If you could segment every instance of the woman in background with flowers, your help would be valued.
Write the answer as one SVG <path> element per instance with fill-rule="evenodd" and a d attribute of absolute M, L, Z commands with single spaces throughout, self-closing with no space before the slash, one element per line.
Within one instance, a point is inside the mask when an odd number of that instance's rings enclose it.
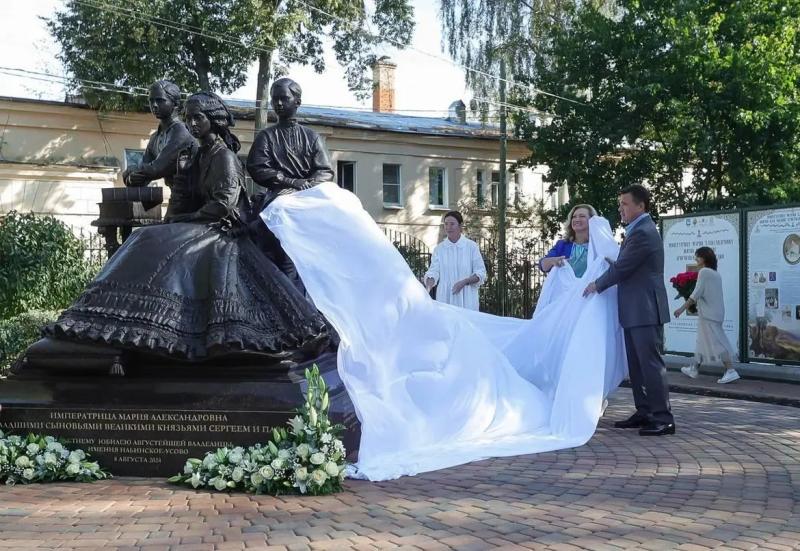
<path fill-rule="evenodd" d="M 740 378 L 739 374 L 732 366 L 732 359 L 735 353 L 722 327 L 724 319 L 724 303 L 721 277 L 717 271 L 718 261 L 713 249 L 709 247 L 701 247 L 695 251 L 695 260 L 700 269 L 695 288 L 685 303 L 674 312 L 676 318 L 693 305 L 697 305 L 698 317 L 697 337 L 694 364 L 680 369 L 684 374 L 696 379 L 700 364 L 721 360 L 726 370 L 724 374 L 717 382 L 722 384 L 731 382 Z"/>

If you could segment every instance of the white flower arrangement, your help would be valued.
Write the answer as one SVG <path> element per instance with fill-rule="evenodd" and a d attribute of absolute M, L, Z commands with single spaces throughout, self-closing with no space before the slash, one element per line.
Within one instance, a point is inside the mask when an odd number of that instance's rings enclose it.
<path fill-rule="evenodd" d="M 35 482 L 72 481 L 86 482 L 108 478 L 110 475 L 99 467 L 98 463 L 89 461 L 86 453 L 81 450 L 70 450 L 54 437 L 38 435 L 32 433 L 24 437 L 13 435 L 6 435 L 0 430 L 0 482 L 9 485 L 35 483 Z"/>
<path fill-rule="evenodd" d="M 323 495 L 341 491 L 346 465 L 346 449 L 338 436 L 344 428 L 340 425 L 332 425 L 328 417 L 329 399 L 327 387 L 315 364 L 306 374 L 308 386 L 304 405 L 297 410 L 297 415 L 288 421 L 289 428 L 272 428 L 272 438 L 264 444 L 257 444 L 246 449 L 238 447 L 232 449 L 222 448 L 207 453 L 204 459 L 188 459 L 182 473 L 170 478 L 171 483 L 188 485 L 194 488 L 214 489 L 220 491 L 241 490 L 252 493 L 277 495 L 291 493 Z"/>

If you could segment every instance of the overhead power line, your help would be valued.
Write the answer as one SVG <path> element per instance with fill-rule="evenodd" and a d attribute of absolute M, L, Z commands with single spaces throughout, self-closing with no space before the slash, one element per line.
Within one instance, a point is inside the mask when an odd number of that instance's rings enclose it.
<path fill-rule="evenodd" d="M 450 59 L 409 45 L 405 45 L 396 40 L 367 31 L 356 26 L 346 19 L 316 7 L 302 0 L 295 0 L 309 9 L 332 19 L 338 20 L 353 30 L 383 41 L 391 43 L 402 49 L 407 49 L 452 65 L 466 71 L 481 75 L 494 80 L 501 81 L 529 92 L 545 95 L 560 100 L 587 107 L 587 103 L 557 95 L 537 88 L 533 86 L 498 76 L 488 72 L 473 68 Z M 210 32 L 195 26 L 160 17 L 145 15 L 132 9 L 98 0 L 74 0 L 79 4 L 145 21 L 162 27 L 180 31 L 241 47 L 249 47 L 242 42 L 228 35 Z M 271 50 L 256 46 L 248 46 L 256 52 L 271 52 Z M 289 55 L 289 60 L 298 63 L 305 63 L 304 59 Z M 515 109 L 526 109 L 522 106 L 516 106 Z"/>
<path fill-rule="evenodd" d="M 445 62 L 469 72 L 473 73 L 526 90 L 576 104 L 586 107 L 588 104 L 574 99 L 568 98 L 539 89 L 531 85 L 525 84 L 509 79 L 459 63 L 451 59 L 415 47 L 410 45 L 405 45 L 396 40 L 365 31 L 356 27 L 348 20 L 325 11 L 302 0 L 294 0 L 310 9 L 326 16 L 340 21 L 357 31 L 367 34 L 375 38 L 392 43 L 402 49 L 408 49 L 435 59 Z"/>
<path fill-rule="evenodd" d="M 144 87 L 118 84 L 66 76 L 20 68 L 0 66 L 0 73 L 14 77 L 65 85 L 76 82 L 83 88 L 110 93 L 116 93 L 145 98 L 149 96 L 149 89 Z M 538 111 L 529 108 L 482 98 L 473 98 L 482 103 L 523 111 L 528 111 L 540 115 L 547 115 Z M 335 105 L 303 104 L 308 107 L 337 109 L 359 111 L 373 111 L 369 108 Z M 437 113 L 442 114 L 449 113 L 449 109 L 408 109 L 401 112 Z M 236 102 L 257 103 L 253 100 L 245 100 L 233 98 L 221 98 L 228 103 Z M 182 92 L 183 97 L 188 97 L 192 93 Z M 490 116 L 489 119 L 496 120 L 497 116 Z"/>

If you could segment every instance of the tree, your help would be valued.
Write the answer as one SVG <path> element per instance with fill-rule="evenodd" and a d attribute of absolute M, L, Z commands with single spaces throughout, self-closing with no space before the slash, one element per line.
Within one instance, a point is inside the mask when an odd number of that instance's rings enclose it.
<path fill-rule="evenodd" d="M 800 34 L 800 0 L 732 2 L 728 0 L 624 0 L 616 17 L 609 17 L 589 5 L 577 9 L 569 29 L 553 27 L 553 41 L 546 53 L 550 63 L 537 65 L 537 86 L 573 101 L 538 94 L 530 104 L 555 115 L 549 124 L 518 116 L 519 134 L 527 139 L 532 152 L 528 164 L 547 164 L 551 192 L 564 185 L 576 201 L 592 203 L 615 221 L 617 191 L 632 182 L 650 185 L 659 211 L 693 211 L 787 202 L 800 200 Z"/>
<path fill-rule="evenodd" d="M 251 3 L 232 0 L 128 0 L 123 3 L 116 0 L 67 0 L 63 9 L 55 13 L 48 23 L 48 29 L 61 46 L 60 58 L 90 105 L 105 109 L 140 108 L 147 103 L 141 96 L 153 81 L 167 77 L 187 91 L 202 89 L 230 92 L 244 84 L 246 71 L 254 55 L 250 47 L 255 41 L 255 29 L 248 19 L 252 16 Z M 109 83 L 132 90 L 140 95 L 104 91 L 100 83 Z M 238 48 L 227 41 L 227 37 L 244 45 Z M 83 81 L 91 81 L 87 87 Z"/>
<path fill-rule="evenodd" d="M 265 127 L 267 120 L 266 101 L 269 97 L 269 86 L 272 79 L 286 71 L 286 66 L 293 63 L 311 65 L 319 74 L 325 70 L 324 51 L 322 37 L 328 37 L 332 42 L 337 61 L 344 67 L 349 89 L 362 99 L 372 92 L 372 82 L 367 71 L 375 60 L 374 50 L 380 43 L 388 43 L 402 49 L 411 42 L 414 27 L 413 10 L 408 0 L 376 0 L 371 22 L 378 28 L 374 31 L 367 30 L 369 19 L 364 3 L 358 0 L 310 0 L 310 4 L 302 0 L 259 0 L 260 16 L 256 18 L 260 25 L 256 33 L 257 40 L 259 68 L 256 100 L 261 109 L 257 111 L 256 128 Z M 277 50 L 278 64 L 272 61 Z"/>
<path fill-rule="evenodd" d="M 530 82 L 535 82 L 538 66 L 548 66 L 548 55 L 554 28 L 569 28 L 572 8 L 582 0 L 441 0 L 441 18 L 446 50 L 452 57 L 471 69 L 465 73 L 467 85 L 481 98 L 492 98 L 497 94 L 500 59 L 505 59 L 509 76 L 513 81 L 523 75 Z M 610 0 L 586 0 L 604 7 Z M 485 116 L 487 108 L 484 100 L 482 110 Z"/>
<path fill-rule="evenodd" d="M 378 43 L 389 42 L 401 48 L 410 43 L 413 30 L 413 11 L 408 0 L 376 0 L 374 12 L 370 18 L 364 3 L 358 0 L 166 0 L 67 0 L 65 7 L 48 21 L 49 30 L 63 48 L 60 57 L 91 105 L 103 108 L 142 107 L 143 98 L 93 89 L 93 84 L 104 82 L 135 89 L 141 94 L 156 79 L 167 77 L 186 90 L 208 89 L 228 93 L 244 85 L 247 67 L 257 60 L 259 64 L 257 91 L 258 106 L 257 128 L 265 125 L 269 83 L 292 63 L 311 64 L 318 73 L 325 70 L 323 37 L 330 37 L 337 60 L 345 67 L 349 88 L 362 97 L 372 90 L 367 70 L 374 58 L 373 52 Z M 370 19 L 377 29 L 374 33 L 363 30 Z"/>

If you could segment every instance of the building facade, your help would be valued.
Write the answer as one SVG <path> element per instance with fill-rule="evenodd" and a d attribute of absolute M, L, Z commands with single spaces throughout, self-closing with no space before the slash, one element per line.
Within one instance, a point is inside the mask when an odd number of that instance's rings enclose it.
<path fill-rule="evenodd" d="M 367 112 L 302 106 L 298 114 L 300 121 L 313 127 L 325 141 L 340 185 L 356 194 L 366 209 L 380 225 L 413 235 L 431 247 L 441 239 L 441 216 L 456 207 L 463 198 L 488 207 L 496 203 L 499 178 L 499 137 L 496 130 L 458 118 L 413 117 L 379 112 Z M 122 186 L 121 173 L 128 164 L 136 162 L 158 122 L 148 113 L 100 112 L 80 104 L 0 97 L 0 214 L 13 210 L 53 215 L 71 226 L 86 227 L 97 218 L 101 187 Z M 547 196 L 542 179 L 544 167 L 509 172 L 508 199 L 529 203 L 538 199 L 556 202 L 561 198 Z M 234 130 L 242 142 L 241 156 L 246 156 L 253 139 L 253 111 L 241 102 L 232 102 L 238 121 Z M 509 139 L 508 155 L 509 165 L 529 154 L 523 142 Z"/>

